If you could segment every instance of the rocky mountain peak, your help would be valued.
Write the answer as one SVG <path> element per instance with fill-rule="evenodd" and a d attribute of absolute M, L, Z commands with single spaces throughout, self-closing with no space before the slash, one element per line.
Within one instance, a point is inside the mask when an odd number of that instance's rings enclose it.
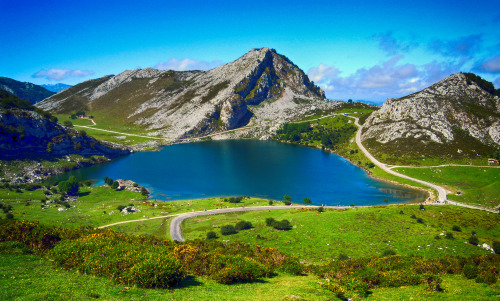
<path fill-rule="evenodd" d="M 79 103 L 79 108 L 91 112 L 104 111 L 126 122 L 144 126 L 151 130 L 156 130 L 158 135 L 174 138 L 193 137 L 230 130 L 253 123 L 267 129 L 276 128 L 276 124 L 291 118 L 295 118 L 313 108 L 337 106 L 337 103 L 327 101 L 322 90 L 311 82 L 304 72 L 284 56 L 269 48 L 252 49 L 236 60 L 207 71 L 162 71 L 151 68 L 128 70 L 112 77 L 83 83 L 80 90 L 78 85 L 68 89 L 64 95 L 56 95 L 39 104 L 39 107 L 59 113 L 68 113 L 67 108 L 75 109 L 74 103 Z M 68 95 L 68 90 L 74 91 L 72 95 Z M 267 123 L 263 120 L 273 120 Z"/>
<path fill-rule="evenodd" d="M 374 142 L 371 144 L 404 145 L 404 140 L 411 141 L 417 147 L 416 143 L 421 143 L 427 145 L 434 143 L 439 144 L 454 144 L 458 146 L 456 152 L 460 153 L 464 151 L 460 148 L 468 148 L 473 153 L 483 145 L 498 148 L 500 144 L 500 98 L 482 88 L 483 84 L 470 74 L 457 73 L 419 92 L 397 99 L 388 99 L 383 105 L 381 109 L 373 113 L 366 121 L 363 136 L 364 140 Z M 478 146 L 474 149 L 473 144 Z"/>

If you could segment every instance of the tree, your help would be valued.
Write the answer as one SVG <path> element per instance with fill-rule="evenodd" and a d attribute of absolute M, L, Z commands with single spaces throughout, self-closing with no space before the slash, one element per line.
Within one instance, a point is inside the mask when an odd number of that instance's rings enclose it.
<path fill-rule="evenodd" d="M 119 185 L 118 181 L 114 181 L 111 186 L 111 188 L 116 190 L 119 186 Z"/>
<path fill-rule="evenodd" d="M 82 137 L 86 137 L 87 135 L 86 131 L 82 130 L 77 131 L 79 132 L 79 133 Z"/>
<path fill-rule="evenodd" d="M 284 198 L 285 201 L 289 201 L 289 203 L 292 199 L 291 196 L 290 196 L 286 194 L 285 194 L 283 198 Z"/>
<path fill-rule="evenodd" d="M 350 99 L 349 98 L 348 103 L 352 103 L 353 101 L 354 100 Z"/>
<path fill-rule="evenodd" d="M 63 181 L 59 183 L 58 187 L 61 192 L 70 195 L 74 195 L 77 193 L 78 193 L 79 188 L 79 184 L 77 179 L 73 176 L 71 176 L 67 181 Z"/>
<path fill-rule="evenodd" d="M 67 120 L 63 122 L 64 126 L 71 128 L 73 127 L 73 123 L 71 121 Z"/>
<path fill-rule="evenodd" d="M 304 199 L 303 197 L 303 202 L 309 204 L 311 203 L 311 199 L 306 197 Z"/>
<path fill-rule="evenodd" d="M 235 229 L 238 231 L 242 230 L 251 229 L 253 226 L 251 222 L 247 221 L 240 221 L 235 225 Z"/>
<path fill-rule="evenodd" d="M 142 187 L 141 189 L 141 193 L 143 196 L 147 196 L 149 193 L 145 187 Z"/>

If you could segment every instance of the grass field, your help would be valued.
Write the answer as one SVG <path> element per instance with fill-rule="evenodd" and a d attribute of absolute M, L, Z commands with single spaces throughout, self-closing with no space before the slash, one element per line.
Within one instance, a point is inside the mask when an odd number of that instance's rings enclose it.
<path fill-rule="evenodd" d="M 64 211 L 57 211 L 64 206 L 53 203 L 45 205 L 46 209 L 42 209 L 41 200 L 46 197 L 42 190 L 26 191 L 19 193 L 14 190 L 0 189 L 0 203 L 13 206 L 13 213 L 16 218 L 40 222 L 49 225 L 57 225 L 69 228 L 75 228 L 81 226 L 97 227 L 117 222 L 196 211 L 215 209 L 221 207 L 261 206 L 268 205 L 269 200 L 254 198 L 245 199 L 240 203 L 223 202 L 220 198 L 201 199 L 193 201 L 163 201 L 147 200 L 139 193 L 122 190 L 116 191 L 107 186 L 99 186 L 95 187 L 81 187 L 77 201 L 70 203 L 71 209 Z M 113 227 L 113 229 L 133 234 L 150 234 L 155 233 L 162 237 L 168 238 L 168 227 L 163 231 L 168 224 L 161 225 L 163 218 L 140 223 L 124 224 Z M 116 211 L 119 205 L 126 206 L 133 203 L 141 212 L 125 215 Z M 4 213 L 0 213 L 1 218 Z"/>
<path fill-rule="evenodd" d="M 322 213 L 312 209 L 278 210 L 267 212 L 249 212 L 199 217 L 185 220 L 183 224 L 183 234 L 186 239 L 204 239 L 208 231 L 217 231 L 220 240 L 241 241 L 279 249 L 284 252 L 297 257 L 306 262 L 327 262 L 343 254 L 354 258 L 361 257 L 380 256 L 385 250 L 390 249 L 401 255 L 420 255 L 426 258 L 438 257 L 446 254 L 459 255 L 486 254 L 487 252 L 481 248 L 464 243 L 471 235 L 472 230 L 476 232 L 481 244 L 486 243 L 491 245 L 492 241 L 500 237 L 500 217 L 496 214 L 452 206 L 425 206 L 425 210 L 420 210 L 417 205 L 395 206 L 350 209 L 346 210 L 328 210 Z M 221 226 L 229 224 L 235 225 L 240 220 L 250 221 L 255 228 L 248 230 L 243 230 L 234 235 L 222 236 L 218 230 Z M 277 220 L 288 219 L 294 227 L 288 231 L 280 231 L 264 225 L 267 217 L 272 217 Z M 440 233 L 453 233 L 455 239 L 445 239 Z M 454 225 L 460 226 L 462 232 L 451 231 Z M 422 223 L 410 217 L 413 215 L 422 219 Z"/>
<path fill-rule="evenodd" d="M 0 243 L 0 299 L 5 300 L 89 300 L 97 299 L 108 300 L 286 300 L 336 300 L 334 294 L 321 288 L 317 283 L 318 278 L 312 275 L 294 276 L 283 274 L 258 282 L 228 285 L 218 284 L 211 280 L 200 277 L 189 277 L 181 283 L 180 287 L 173 289 L 146 289 L 119 285 L 107 279 L 78 273 L 57 267 L 53 263 L 42 257 L 23 253 L 17 249 L 5 248 L 4 243 Z M 493 285 L 480 284 L 457 275 L 444 275 L 442 285 L 444 292 L 429 292 L 425 290 L 425 285 L 403 287 L 399 288 L 382 288 L 374 289 L 368 300 L 491 300 L 498 296 L 500 289 L 498 283 Z"/>
<path fill-rule="evenodd" d="M 395 170 L 406 175 L 445 186 L 451 193 L 448 198 L 455 201 L 475 205 L 485 206 L 492 208 L 500 205 L 500 168 L 494 168 L 466 167 L 448 166 L 447 167 L 429 168 L 396 168 Z M 459 195 L 456 194 L 460 191 Z"/>

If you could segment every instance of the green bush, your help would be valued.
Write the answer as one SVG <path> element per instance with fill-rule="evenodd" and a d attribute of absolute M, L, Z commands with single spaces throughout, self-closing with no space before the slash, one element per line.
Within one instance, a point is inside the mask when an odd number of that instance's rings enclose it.
<path fill-rule="evenodd" d="M 320 206 L 322 207 L 318 207 L 317 210 L 319 213 L 325 212 L 324 211 L 324 207 Z"/>
<path fill-rule="evenodd" d="M 257 280 L 265 275 L 265 269 L 263 265 L 254 261 L 239 255 L 233 256 L 223 255 L 217 257 L 210 268 L 210 274 L 212 279 L 219 283 L 226 284 L 241 282 L 249 282 Z"/>
<path fill-rule="evenodd" d="M 281 263 L 278 267 L 278 271 L 295 275 L 300 275 L 304 272 L 304 267 L 297 258 L 291 257 L 286 257 Z"/>
<path fill-rule="evenodd" d="M 460 227 L 458 225 L 454 225 L 452 228 L 453 231 L 460 232 L 462 231 Z"/>
<path fill-rule="evenodd" d="M 237 224 L 236 222 L 235 229 L 238 231 L 249 229 L 251 229 L 253 226 L 251 222 L 247 221 L 239 221 Z"/>
<path fill-rule="evenodd" d="M 304 199 L 303 197 L 303 202 L 307 204 L 308 204 L 312 203 L 310 198 L 305 197 Z"/>
<path fill-rule="evenodd" d="M 492 243 L 492 247 L 495 253 L 496 254 L 500 254 L 500 242 L 498 241 L 493 241 Z"/>
<path fill-rule="evenodd" d="M 284 220 L 280 221 L 275 221 L 273 225 L 273 229 L 274 228 L 278 230 L 290 230 L 291 228 L 290 222 L 287 220 Z"/>
<path fill-rule="evenodd" d="M 392 256 L 396 255 L 396 252 L 394 250 L 390 249 L 386 249 L 382 254 L 383 257 L 388 256 Z"/>
<path fill-rule="evenodd" d="M 448 239 L 454 239 L 454 237 L 453 233 L 446 233 L 445 238 Z"/>
<path fill-rule="evenodd" d="M 207 236 L 207 239 L 211 240 L 209 239 L 215 239 L 217 238 L 217 234 L 213 231 L 209 231 L 207 234 L 206 238 Z"/>
<path fill-rule="evenodd" d="M 270 217 L 271 218 L 266 218 L 265 222 L 268 227 L 269 225 L 271 228 L 276 221 L 274 218 Z"/>
<path fill-rule="evenodd" d="M 269 204 L 270 206 L 274 205 L 274 204 L 273 200 L 269 200 Z"/>
<path fill-rule="evenodd" d="M 424 223 L 423 219 L 421 218 L 417 218 L 417 223 Z"/>
<path fill-rule="evenodd" d="M 477 277 L 478 275 L 478 268 L 476 264 L 472 261 L 468 261 L 464 266 L 463 269 L 463 273 L 465 277 L 469 279 L 473 279 Z"/>
<path fill-rule="evenodd" d="M 284 205 L 288 206 L 291 205 L 291 202 L 287 200 L 285 200 L 284 203 Z"/>
<path fill-rule="evenodd" d="M 470 244 L 475 245 L 477 246 L 479 243 L 479 239 L 476 237 L 478 236 L 472 235 L 468 240 Z"/>
<path fill-rule="evenodd" d="M 71 175 L 67 181 L 63 181 L 58 184 L 59 191 L 63 192 L 61 193 L 66 193 L 70 195 L 75 195 L 78 193 L 79 189 L 79 184 L 76 178 L 77 177 L 72 176 Z"/>
<path fill-rule="evenodd" d="M 234 226 L 232 225 L 226 225 L 221 227 L 220 231 L 222 235 L 227 235 L 236 234 L 237 232 Z"/>
<path fill-rule="evenodd" d="M 135 263 L 127 272 L 129 275 L 128 280 L 139 287 L 146 288 L 168 288 L 173 287 L 179 284 L 181 280 L 185 277 L 185 273 L 175 258 L 164 256 L 151 256 L 145 260 Z"/>

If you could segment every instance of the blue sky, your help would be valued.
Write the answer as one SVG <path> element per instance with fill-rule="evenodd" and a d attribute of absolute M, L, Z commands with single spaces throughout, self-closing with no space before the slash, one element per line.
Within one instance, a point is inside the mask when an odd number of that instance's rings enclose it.
<path fill-rule="evenodd" d="M 117 74 L 127 69 L 152 67 L 177 70 L 196 69 L 209 69 L 238 58 L 252 48 L 270 47 L 287 56 L 323 88 L 330 99 L 364 99 L 382 103 L 387 97 L 400 97 L 421 89 L 459 71 L 476 73 L 500 86 L 500 0 L 464 1 L 460 0 L 448 1 L 366 1 L 221 1 L 42 1 L 0 0 L 3 24 L 0 34 L 0 76 L 41 84 L 62 82 L 72 84 L 110 74 Z"/>

